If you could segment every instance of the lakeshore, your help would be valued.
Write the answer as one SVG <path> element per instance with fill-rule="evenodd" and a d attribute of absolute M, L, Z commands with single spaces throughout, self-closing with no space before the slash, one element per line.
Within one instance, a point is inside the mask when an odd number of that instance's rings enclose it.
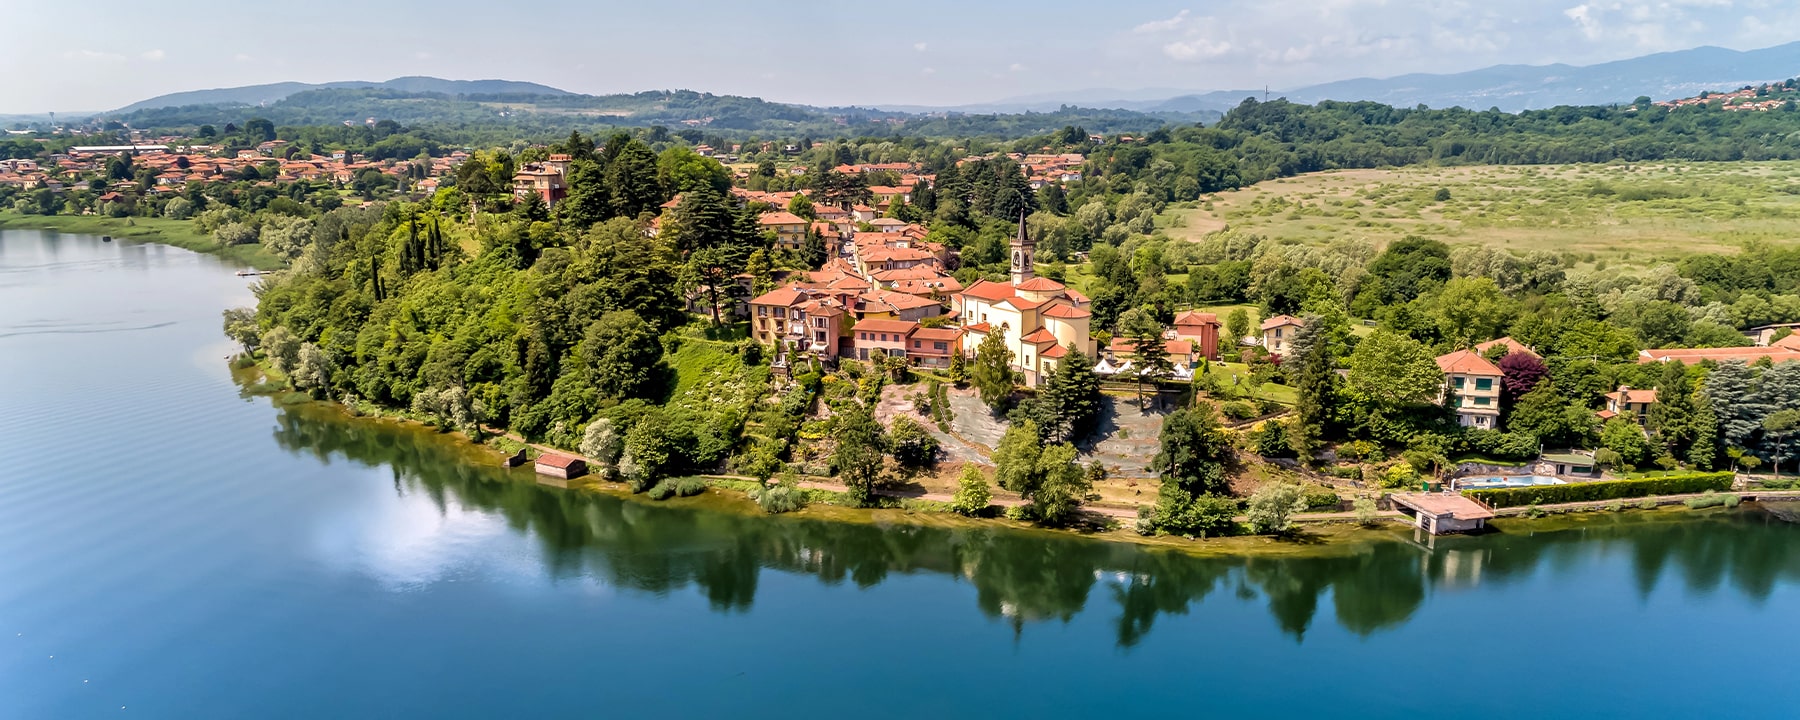
<path fill-rule="evenodd" d="M 280 269 L 287 264 L 266 252 L 261 245 L 226 246 L 209 236 L 196 232 L 191 221 L 136 217 L 117 218 L 89 215 L 28 215 L 9 210 L 0 210 L 0 229 L 34 229 L 97 236 L 108 236 L 122 241 L 156 243 L 211 255 L 261 271 Z"/>
<path fill-rule="evenodd" d="M 0 463 L 0 714 L 9 717 L 494 716 L 591 713 L 598 696 L 617 715 L 792 717 L 794 707 L 865 707 L 870 691 L 891 694 L 868 717 L 1079 716 L 1193 711 L 1193 687 L 1208 687 L 1205 713 L 1252 716 L 1270 712 L 1269 684 L 1303 666 L 1332 669 L 1280 696 L 1280 713 L 1362 718 L 1456 706 L 1467 717 L 1508 717 L 1522 700 L 1581 715 L 1767 715 L 1800 700 L 1788 685 L 1718 697 L 1658 692 L 1669 687 L 1717 685 L 1787 661 L 1780 643 L 1744 642 L 1800 611 L 1797 527 L 1751 507 L 1574 514 L 1507 522 L 1502 533 L 1421 541 L 1397 523 L 1380 532 L 1322 525 L 1323 542 L 1094 538 L 936 513 L 815 507 L 772 517 L 728 491 L 656 502 L 615 489 L 566 491 L 498 466 L 495 451 L 416 423 L 348 418 L 339 406 L 247 396 L 226 370 L 216 316 L 249 293 L 230 265 L 186 252 L 149 253 L 84 237 L 1 230 L 0 374 L 31 381 L 0 385 Z M 1518 667 L 1554 654 L 1580 682 L 1542 682 L 1526 693 L 1494 693 L 1486 682 L 1429 682 L 1398 701 L 1391 692 L 1394 673 L 1417 664 L 1419 647 L 1459 636 L 1492 667 Z M 1049 687 L 1046 692 L 994 692 L 996 684 Z"/>

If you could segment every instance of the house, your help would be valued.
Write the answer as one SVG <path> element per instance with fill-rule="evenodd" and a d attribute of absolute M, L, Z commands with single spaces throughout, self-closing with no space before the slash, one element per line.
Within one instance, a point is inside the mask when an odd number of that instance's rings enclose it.
<path fill-rule="evenodd" d="M 1297 333 L 1304 325 L 1303 320 L 1286 315 L 1279 315 L 1264 321 L 1261 325 L 1262 335 L 1262 345 L 1267 352 L 1273 355 L 1281 355 L 1285 353 Z"/>
<path fill-rule="evenodd" d="M 564 170 L 551 161 L 541 163 L 527 163 L 517 170 L 513 179 L 513 194 L 516 199 L 522 200 L 535 194 L 540 197 L 547 207 L 553 207 L 568 194 L 564 176 Z"/>
<path fill-rule="evenodd" d="M 776 237 L 776 245 L 781 248 L 797 250 L 804 245 L 809 227 L 808 221 L 792 213 L 784 211 L 771 211 L 763 214 L 757 221 L 761 230 L 773 232 Z"/>
<path fill-rule="evenodd" d="M 1189 310 L 1177 314 L 1174 320 L 1174 336 L 1179 339 L 1189 341 L 1197 347 L 1200 357 L 1211 360 L 1219 359 L 1218 341 L 1221 326 L 1216 314 Z"/>
<path fill-rule="evenodd" d="M 1460 426 L 1494 430 L 1500 413 L 1500 384 L 1503 373 L 1496 365 L 1471 350 L 1461 350 L 1435 358 L 1439 368 L 1446 376 L 1444 389 L 1438 399 L 1456 413 Z"/>
<path fill-rule="evenodd" d="M 1571 450 L 1543 451 L 1533 469 L 1540 474 L 1564 477 L 1574 477 L 1590 479 L 1598 479 L 1600 475 L 1599 466 L 1591 453 Z"/>
<path fill-rule="evenodd" d="M 1653 389 L 1644 390 L 1631 388 L 1627 385 L 1622 385 L 1614 392 L 1608 393 L 1604 396 L 1606 400 L 1606 408 L 1598 413 L 1603 420 L 1608 420 L 1614 417 L 1624 415 L 1641 424 L 1645 421 L 1649 408 L 1657 402 L 1657 391 Z"/>
<path fill-rule="evenodd" d="M 904 221 L 892 218 L 878 218 L 869 222 L 881 233 L 899 233 L 906 229 L 908 224 Z"/>
<path fill-rule="evenodd" d="M 856 358 L 865 361 L 870 360 L 872 352 L 878 351 L 890 357 L 905 357 L 909 344 L 909 336 L 919 327 L 916 322 L 904 320 L 878 319 L 871 319 L 857 322 L 852 329 Z"/>
<path fill-rule="evenodd" d="M 942 369 L 950 366 L 953 353 L 957 351 L 961 331 L 954 328 L 935 328 L 919 327 L 910 334 L 908 342 L 907 356 L 912 363 L 917 366 Z"/>
<path fill-rule="evenodd" d="M 953 309 L 963 326 L 960 351 L 971 357 L 980 343 L 993 333 L 1002 333 L 1012 358 L 1012 367 L 1022 375 L 1027 386 L 1035 386 L 1052 372 L 1071 346 L 1093 358 L 1096 349 L 1090 334 L 1091 311 L 1089 299 L 1055 281 L 1034 275 L 1035 243 L 1029 238 L 1022 218 L 1018 232 L 1011 244 L 1011 282 L 1003 283 L 981 280 L 953 297 Z"/>
<path fill-rule="evenodd" d="M 1194 369 L 1202 359 L 1196 352 L 1195 343 L 1187 340 L 1172 339 L 1163 341 L 1164 350 L 1173 366 L 1178 369 Z M 1110 341 L 1107 351 L 1114 365 L 1121 365 L 1123 360 L 1128 360 L 1135 357 L 1136 344 L 1132 339 L 1115 337 Z"/>
<path fill-rule="evenodd" d="M 1765 347 L 1685 348 L 1652 349 L 1640 351 L 1638 363 L 1679 361 L 1689 365 L 1707 360 L 1722 362 L 1734 360 L 1753 363 L 1765 357 L 1776 363 L 1800 360 L 1800 335 L 1790 335 Z"/>
<path fill-rule="evenodd" d="M 1782 330 L 1786 330 L 1790 333 L 1783 337 L 1784 340 L 1795 337 L 1796 334 L 1800 334 L 1800 323 L 1784 323 L 1762 326 L 1746 331 L 1746 335 L 1756 346 L 1763 347 L 1773 346 L 1778 341 L 1776 337 Z"/>
<path fill-rule="evenodd" d="M 565 480 L 574 479 L 586 473 L 587 469 L 586 462 L 579 458 L 558 454 L 547 453 L 537 458 L 535 465 L 535 473 Z"/>
<path fill-rule="evenodd" d="M 879 218 L 879 213 L 875 208 L 860 204 L 856 204 L 850 210 L 852 218 L 855 222 L 865 223 L 869 223 Z"/>
<path fill-rule="evenodd" d="M 839 293 L 828 290 L 809 288 L 796 284 L 769 292 L 750 300 L 752 335 L 762 344 L 776 346 L 791 346 L 797 351 L 811 354 L 833 361 L 838 355 L 845 320 L 848 316 L 846 299 Z"/>

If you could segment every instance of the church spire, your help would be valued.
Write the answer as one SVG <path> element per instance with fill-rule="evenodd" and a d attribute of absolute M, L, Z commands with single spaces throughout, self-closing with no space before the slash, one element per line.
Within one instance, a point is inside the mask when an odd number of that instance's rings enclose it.
<path fill-rule="evenodd" d="M 1033 278 L 1035 244 L 1028 234 L 1025 212 L 1020 213 L 1018 232 L 1011 244 L 1011 283 L 1016 286 Z"/>

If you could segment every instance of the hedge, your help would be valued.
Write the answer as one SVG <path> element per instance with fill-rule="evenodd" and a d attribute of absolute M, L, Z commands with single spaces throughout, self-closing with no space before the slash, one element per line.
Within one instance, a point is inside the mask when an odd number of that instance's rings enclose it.
<path fill-rule="evenodd" d="M 1733 482 L 1733 473 L 1696 473 L 1631 480 L 1620 480 L 1511 488 L 1475 489 L 1462 491 L 1464 495 L 1495 508 L 1633 498 L 1655 495 L 1687 494 L 1728 490 Z"/>

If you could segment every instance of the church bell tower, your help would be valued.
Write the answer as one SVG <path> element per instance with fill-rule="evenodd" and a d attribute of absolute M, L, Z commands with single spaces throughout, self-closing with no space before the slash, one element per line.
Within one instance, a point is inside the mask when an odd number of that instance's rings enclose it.
<path fill-rule="evenodd" d="M 1035 243 L 1029 236 L 1026 225 L 1025 214 L 1021 212 L 1017 234 L 1010 245 L 1011 257 L 1011 282 L 1015 287 L 1033 278 Z"/>

